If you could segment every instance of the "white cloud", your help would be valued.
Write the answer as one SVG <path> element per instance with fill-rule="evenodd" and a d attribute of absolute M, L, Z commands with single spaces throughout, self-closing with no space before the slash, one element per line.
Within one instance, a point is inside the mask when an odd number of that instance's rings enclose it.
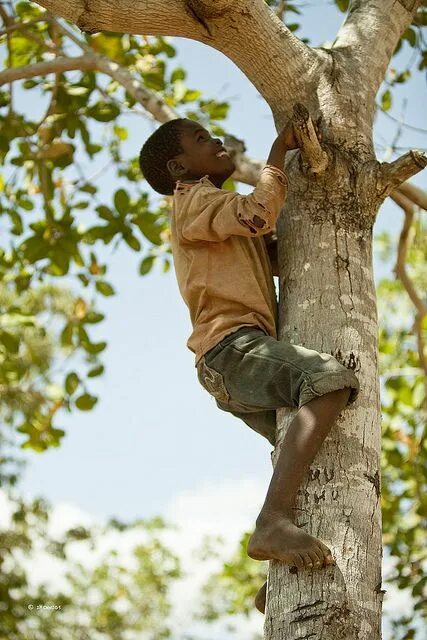
<path fill-rule="evenodd" d="M 187 632 L 209 640 L 224 639 L 224 622 L 213 625 L 198 624 L 191 621 L 202 585 L 210 574 L 220 569 L 221 563 L 232 555 L 243 532 L 252 530 L 264 497 L 266 488 L 257 480 L 245 479 L 238 483 L 225 482 L 213 485 L 207 484 L 202 485 L 196 490 L 176 496 L 166 509 L 166 518 L 178 526 L 178 531 L 165 535 L 165 541 L 179 554 L 185 578 L 173 587 L 171 596 L 174 603 L 173 628 L 179 633 Z M 209 562 L 197 562 L 193 552 L 200 547 L 205 536 L 220 536 L 223 542 L 221 546 L 223 557 L 214 559 Z M 248 619 L 240 617 L 234 621 L 242 637 L 249 638 L 257 631 L 261 633 L 263 622 L 262 615 L 254 609 L 254 614 Z"/>

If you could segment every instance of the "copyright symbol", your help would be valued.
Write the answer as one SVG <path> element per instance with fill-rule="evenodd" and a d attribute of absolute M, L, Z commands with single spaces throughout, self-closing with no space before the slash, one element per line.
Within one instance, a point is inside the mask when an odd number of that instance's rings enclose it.
<path fill-rule="evenodd" d="M 29 611 L 30 610 L 34 609 L 34 605 L 30 604 L 28 606 Z"/>

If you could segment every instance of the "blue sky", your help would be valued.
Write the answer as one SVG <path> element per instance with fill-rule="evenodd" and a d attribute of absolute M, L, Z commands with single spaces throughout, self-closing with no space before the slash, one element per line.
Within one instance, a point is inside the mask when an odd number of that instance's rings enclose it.
<path fill-rule="evenodd" d="M 20 487 L 27 496 L 42 495 L 54 504 L 64 526 L 67 521 L 76 525 L 83 517 L 99 519 L 112 516 L 120 519 L 143 518 L 161 514 L 182 526 L 184 533 L 180 540 L 180 551 L 187 544 L 189 563 L 193 564 L 192 546 L 206 533 L 223 534 L 231 551 L 242 531 L 252 526 L 271 475 L 270 445 L 233 417 L 218 410 L 213 400 L 198 384 L 194 367 L 194 356 L 185 346 L 191 329 L 187 310 L 179 295 L 173 271 L 165 275 L 156 269 L 146 277 L 137 276 L 138 256 L 125 247 L 113 252 L 109 249 L 104 254 L 109 266 L 108 275 L 118 294 L 114 297 L 98 301 L 107 318 L 96 330 L 95 338 L 107 338 L 109 345 L 104 355 L 106 374 L 91 387 L 101 398 L 93 412 L 62 415 L 62 427 L 67 431 L 60 448 L 42 453 L 22 452 L 28 463 Z M 207 96 L 231 101 L 230 115 L 225 125 L 228 130 L 246 141 L 248 155 L 265 160 L 275 134 L 270 111 L 254 88 L 234 64 L 217 51 L 185 39 L 174 39 L 178 54 L 172 62 L 187 69 L 189 87 L 202 89 Z M 405 121 L 415 127 L 427 128 L 425 112 L 426 96 L 425 78 L 414 70 L 414 78 L 394 91 L 393 117 L 399 119 L 404 111 Z M 310 38 L 314 46 L 333 39 L 343 16 L 328 2 L 307 3 L 300 35 Z M 127 149 L 129 156 L 135 155 L 143 142 L 156 125 L 141 117 L 127 116 L 123 121 L 130 131 Z M 390 159 L 385 154 L 396 133 L 397 123 L 379 113 L 374 135 L 379 160 Z M 389 200 L 381 210 L 375 228 L 376 233 L 386 230 L 395 235 L 400 229 L 404 214 Z M 427 147 L 427 135 L 403 127 L 398 146 Z M 113 173 L 107 171 L 98 181 L 104 201 L 120 186 Z M 405 45 L 394 66 L 401 71 L 413 52 Z M 384 268 L 375 260 L 376 277 L 390 273 L 390 265 Z M 426 190 L 427 180 L 425 172 L 413 180 Z M 194 588 L 181 589 L 180 598 L 194 594 Z M 210 630 L 208 640 L 224 637 Z M 399 594 L 403 614 L 408 604 Z M 253 624 L 253 628 L 261 629 L 260 615 Z M 182 629 L 189 631 L 185 616 Z M 47 576 L 44 565 L 39 575 Z"/>

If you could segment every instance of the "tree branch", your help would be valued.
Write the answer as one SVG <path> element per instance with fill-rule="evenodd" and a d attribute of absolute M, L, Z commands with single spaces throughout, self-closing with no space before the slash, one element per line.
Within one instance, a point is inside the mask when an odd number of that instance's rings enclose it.
<path fill-rule="evenodd" d="M 308 165 L 310 173 L 318 174 L 325 171 L 329 162 L 327 154 L 321 147 L 313 122 L 307 109 L 304 105 L 298 103 L 294 106 L 293 113 L 293 120 L 295 132 L 300 144 L 301 152 L 304 163 Z"/>
<path fill-rule="evenodd" d="M 414 214 L 414 204 L 405 196 L 399 193 L 393 193 L 391 197 L 403 210 L 405 214 L 404 224 L 399 238 L 396 264 L 393 271 L 400 280 L 416 309 L 416 315 L 414 323 L 413 330 L 417 338 L 418 353 L 421 366 L 425 373 L 425 384 L 427 393 L 427 358 L 425 354 L 425 343 L 422 328 L 423 320 L 427 315 L 427 306 L 419 295 L 415 287 L 406 270 L 406 259 L 410 244 L 410 230 L 412 225 Z"/>
<path fill-rule="evenodd" d="M 13 82 L 18 80 L 29 79 L 38 76 L 43 76 L 52 73 L 62 73 L 67 71 L 80 70 L 96 70 L 96 60 L 91 56 L 82 56 L 73 58 L 60 56 L 53 60 L 23 66 L 4 70 L 0 74 L 0 86 L 6 83 Z"/>
<path fill-rule="evenodd" d="M 353 78 L 358 78 L 358 83 L 367 83 L 375 96 L 383 79 L 391 58 L 401 36 L 411 23 L 416 12 L 422 0 L 352 0 L 350 6 L 347 18 L 338 32 L 333 48 L 345 50 L 350 60 L 356 63 L 357 69 L 353 71 Z M 376 55 L 371 55 L 374 50 Z"/>
<path fill-rule="evenodd" d="M 427 193 L 421 189 L 414 185 L 408 182 L 404 182 L 399 188 L 398 191 L 402 194 L 414 204 L 423 209 L 427 212 Z"/>
<path fill-rule="evenodd" d="M 419 172 L 427 166 L 427 155 L 417 150 L 412 150 L 391 163 L 383 163 L 380 167 L 377 188 L 380 194 L 384 197 L 388 195 L 408 179 Z"/>
<path fill-rule="evenodd" d="M 292 104 L 298 101 L 304 102 L 307 95 L 313 93 L 319 71 L 324 63 L 320 55 L 305 44 L 285 26 L 263 0 L 218 0 L 118 0 L 114 4 L 109 0 L 98 0 L 94 3 L 83 0 L 40 0 L 38 4 L 75 24 L 83 31 L 90 33 L 105 31 L 150 35 L 175 36 L 190 38 L 209 45 L 225 54 L 241 69 L 265 99 L 281 120 L 292 115 Z"/>
<path fill-rule="evenodd" d="M 164 122 L 179 117 L 178 113 L 164 103 L 160 96 L 153 92 L 148 90 L 125 69 L 107 58 L 98 54 L 84 41 L 53 17 L 49 16 L 52 22 L 68 37 L 87 54 L 79 57 L 71 57 L 59 56 L 53 60 L 15 68 L 0 72 L 0 86 L 5 83 L 34 77 L 51 73 L 62 73 L 67 71 L 76 70 L 86 71 L 91 70 L 102 72 L 118 81 L 135 101 L 142 105 L 157 121 Z"/>

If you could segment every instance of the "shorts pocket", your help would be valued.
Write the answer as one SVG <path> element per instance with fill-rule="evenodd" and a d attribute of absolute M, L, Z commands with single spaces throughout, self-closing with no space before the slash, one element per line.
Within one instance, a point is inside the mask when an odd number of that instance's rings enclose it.
<path fill-rule="evenodd" d="M 218 401 L 228 404 L 230 399 L 230 396 L 226 388 L 222 374 L 207 365 L 203 356 L 197 366 L 197 373 L 200 384 Z"/>

